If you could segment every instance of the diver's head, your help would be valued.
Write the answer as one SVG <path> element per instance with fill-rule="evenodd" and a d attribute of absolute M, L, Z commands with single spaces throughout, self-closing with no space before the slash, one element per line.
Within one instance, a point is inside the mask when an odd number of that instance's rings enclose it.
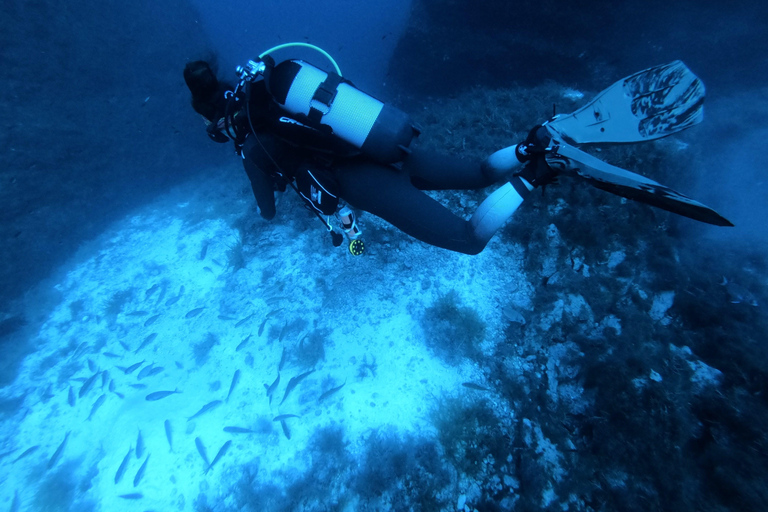
<path fill-rule="evenodd" d="M 219 82 L 209 64 L 205 61 L 201 60 L 187 63 L 184 70 L 184 79 L 192 95 L 192 105 L 196 112 L 197 112 L 207 119 L 213 122 L 217 114 L 217 94 L 219 90 Z"/>

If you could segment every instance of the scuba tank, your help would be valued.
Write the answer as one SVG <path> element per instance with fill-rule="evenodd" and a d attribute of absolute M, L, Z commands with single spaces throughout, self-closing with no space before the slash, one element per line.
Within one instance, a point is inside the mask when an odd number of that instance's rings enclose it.
<path fill-rule="evenodd" d="M 258 76 L 263 76 L 268 90 L 276 104 L 292 118 L 310 127 L 342 140 L 377 162 L 392 163 L 399 161 L 409 152 L 408 147 L 411 142 L 420 132 L 406 113 L 365 93 L 343 78 L 337 65 L 327 53 L 317 47 L 303 43 L 288 43 L 271 49 L 261 54 L 258 61 L 250 61 L 246 67 L 237 67 L 242 80 L 253 81 Z M 267 54 L 288 46 L 307 46 L 320 52 L 330 60 L 337 72 L 328 73 L 306 62 L 299 60 L 287 60 L 275 66 Z"/>

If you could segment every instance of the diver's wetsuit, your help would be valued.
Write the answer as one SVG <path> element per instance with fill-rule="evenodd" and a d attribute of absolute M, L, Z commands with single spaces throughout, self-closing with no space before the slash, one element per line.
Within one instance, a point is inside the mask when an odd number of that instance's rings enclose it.
<path fill-rule="evenodd" d="M 285 190 L 286 181 L 276 175 L 281 174 L 292 179 L 300 172 L 317 165 L 321 161 L 336 183 L 340 197 L 353 207 L 376 215 L 411 236 L 432 245 L 467 254 L 478 254 L 488 242 L 477 237 L 471 222 L 456 215 L 423 192 L 424 190 L 481 189 L 493 184 L 495 180 L 484 173 L 480 164 L 433 152 L 415 148 L 397 166 L 377 163 L 361 155 L 329 157 L 325 154 L 288 143 L 273 133 L 281 128 L 264 116 L 265 109 L 273 108 L 252 92 L 250 113 L 255 132 L 246 137 L 242 147 L 243 163 L 262 216 L 269 220 L 275 216 L 274 190 Z"/>
<path fill-rule="evenodd" d="M 482 251 L 495 230 L 496 221 L 491 218 L 491 230 L 483 230 L 483 216 L 475 215 L 472 220 L 466 220 L 456 215 L 423 192 L 427 190 L 461 190 L 485 188 L 499 179 L 492 171 L 484 172 L 487 166 L 416 148 L 395 166 L 372 161 L 347 144 L 287 117 L 272 100 L 262 82 L 251 85 L 246 110 L 244 98 L 235 102 L 225 100 L 225 92 L 233 89 L 220 82 L 215 101 L 217 114 L 203 115 L 209 120 L 209 134 L 214 141 L 223 142 L 230 140 L 212 125 L 220 119 L 227 119 L 227 132 L 238 148 L 262 217 L 270 221 L 275 215 L 274 191 L 284 191 L 287 185 L 311 170 L 315 174 L 323 173 L 331 181 L 339 197 L 354 207 L 377 216 L 417 239 L 432 245 L 467 254 L 476 254 Z M 310 195 L 299 184 L 299 191 L 306 196 Z"/>

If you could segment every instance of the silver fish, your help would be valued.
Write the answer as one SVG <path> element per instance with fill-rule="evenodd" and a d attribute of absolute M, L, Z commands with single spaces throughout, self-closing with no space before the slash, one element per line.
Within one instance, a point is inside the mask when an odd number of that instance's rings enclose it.
<path fill-rule="evenodd" d="M 286 354 L 286 350 L 284 346 L 281 353 L 281 357 L 278 368 L 278 371 L 282 371 L 283 368 L 287 358 Z"/>
<path fill-rule="evenodd" d="M 247 343 L 251 337 L 252 335 L 250 334 L 238 344 L 235 350 L 237 352 L 241 350 Z"/>
<path fill-rule="evenodd" d="M 145 398 L 145 400 L 150 401 L 156 401 L 177 393 L 182 393 L 177 389 L 173 391 L 159 391 L 148 394 Z"/>
<path fill-rule="evenodd" d="M 127 468 L 133 452 L 133 448 L 129 448 L 129 449 L 118 469 L 115 476 L 114 481 L 116 485 L 122 478 Z"/>
<path fill-rule="evenodd" d="M 145 337 L 145 338 L 139 346 L 133 353 L 137 353 L 142 349 L 152 342 L 156 338 L 158 334 L 156 333 L 152 333 Z"/>
<path fill-rule="evenodd" d="M 39 444 L 31 447 L 26 450 L 16 458 L 13 462 L 14 463 L 35 452 L 39 448 Z"/>
<path fill-rule="evenodd" d="M 205 308 L 206 307 L 199 307 L 189 311 L 185 316 L 185 319 L 188 319 L 193 318 L 199 315 Z"/>
<path fill-rule="evenodd" d="M 151 454 L 149 454 L 137 472 L 134 478 L 133 483 L 133 487 L 137 487 L 141 480 L 145 472 L 149 458 L 150 458 Z"/>
<path fill-rule="evenodd" d="M 470 382 L 465 382 L 461 385 L 470 389 L 481 391 L 490 391 L 489 389 L 474 383 Z"/>
<path fill-rule="evenodd" d="M 47 469 L 50 469 L 55 466 L 61 457 L 65 448 L 68 438 L 71 432 L 68 431 L 65 435 L 64 439 L 59 446 L 47 463 Z"/>
<path fill-rule="evenodd" d="M 148 365 L 141 369 L 137 376 L 137 380 L 140 380 L 148 376 L 152 370 L 153 369 L 154 363 L 150 363 L 152 364 Z"/>
<path fill-rule="evenodd" d="M 68 401 L 69 405 L 74 407 L 76 403 L 76 399 L 74 391 L 72 387 L 70 385 L 68 395 Z"/>
<path fill-rule="evenodd" d="M 170 451 L 173 452 L 172 437 L 172 429 L 170 421 L 166 419 L 164 422 L 164 425 L 166 437 L 168 442 Z"/>
<path fill-rule="evenodd" d="M 280 405 L 282 405 L 288 397 L 291 391 L 303 380 L 312 373 L 314 372 L 314 370 L 310 370 L 299 375 L 292 378 L 287 385 L 285 393 Z"/>
<path fill-rule="evenodd" d="M 138 459 L 142 458 L 144 450 L 144 443 L 141 431 L 139 428 L 137 439 L 136 450 L 136 458 Z"/>
<path fill-rule="evenodd" d="M 143 359 L 142 361 L 134 364 L 125 369 L 124 372 L 127 375 L 131 373 L 143 365 L 144 361 Z"/>
<path fill-rule="evenodd" d="M 256 313 L 253 313 L 235 323 L 235 328 L 239 327 L 246 322 L 256 315 Z"/>
<path fill-rule="evenodd" d="M 118 495 L 118 497 L 125 499 L 133 500 L 142 499 L 143 495 L 140 493 L 130 493 L 126 494 Z"/>
<path fill-rule="evenodd" d="M 332 395 L 337 392 L 344 387 L 344 386 L 346 382 L 330 389 L 321 394 L 317 401 L 318 401 L 318 403 Z"/>
<path fill-rule="evenodd" d="M 233 433 L 255 433 L 256 431 L 249 429 L 241 427 L 233 426 L 228 426 L 223 428 L 224 432 Z"/>
<path fill-rule="evenodd" d="M 293 414 L 282 414 L 277 416 L 272 420 L 273 422 L 280 421 L 284 421 L 285 419 L 292 418 L 296 418 L 300 417 L 300 416 Z"/>
<path fill-rule="evenodd" d="M 280 373 L 278 373 L 278 375 L 275 380 L 270 386 L 266 387 L 267 395 L 269 398 L 269 402 L 271 405 L 273 394 L 279 383 L 280 379 Z"/>
<path fill-rule="evenodd" d="M 149 318 L 144 322 L 144 327 L 147 327 L 151 325 L 156 322 L 156 320 L 160 318 L 161 314 L 156 314 Z"/>
<path fill-rule="evenodd" d="M 206 473 L 211 470 L 216 463 L 225 455 L 229 448 L 232 442 L 231 440 L 228 440 L 220 449 L 214 459 L 208 467 L 205 472 Z"/>
<path fill-rule="evenodd" d="M 258 336 L 260 337 L 262 334 L 265 328 L 268 318 L 265 318 L 261 324 L 258 331 Z"/>
<path fill-rule="evenodd" d="M 291 438 L 290 430 L 289 430 L 287 425 L 285 421 L 283 420 L 280 421 L 284 434 L 289 441 Z"/>
<path fill-rule="evenodd" d="M 93 385 L 96 379 L 99 375 L 98 373 L 92 376 L 85 381 L 78 394 L 79 398 L 83 398 Z"/>
<path fill-rule="evenodd" d="M 232 379 L 228 394 L 225 401 L 229 402 L 228 401 L 233 391 L 239 380 L 240 375 L 240 371 L 239 369 L 235 371 L 235 372 Z"/>
<path fill-rule="evenodd" d="M 198 451 L 203 460 L 204 460 L 206 467 L 210 466 L 205 447 L 200 437 L 196 437 L 195 439 L 195 443 Z"/>
<path fill-rule="evenodd" d="M 96 401 L 93 405 L 90 413 L 87 419 L 89 422 L 98 409 L 99 409 L 106 399 L 106 394 L 102 394 Z"/>
<path fill-rule="evenodd" d="M 192 420 L 213 409 L 221 404 L 223 402 L 220 400 L 215 400 L 203 406 L 200 410 L 190 417 L 189 416 L 188 421 Z"/>

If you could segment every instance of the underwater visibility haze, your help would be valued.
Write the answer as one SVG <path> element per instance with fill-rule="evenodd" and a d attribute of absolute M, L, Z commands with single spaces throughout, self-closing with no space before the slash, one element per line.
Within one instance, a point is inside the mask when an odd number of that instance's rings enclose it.
<path fill-rule="evenodd" d="M 439 0 L 215 2 L 201 0 L 73 2 L 10 0 L 0 6 L 3 122 L 0 174 L 0 482 L 0 510 L 21 511 L 677 511 L 768 511 L 768 304 L 766 114 L 768 110 L 768 9 L 757 2 L 645 2 L 641 4 Z M 706 89 L 703 122 L 671 136 L 635 144 L 598 144 L 581 148 L 594 157 L 662 184 L 714 209 L 735 226 L 712 226 L 589 186 L 584 175 L 566 175 L 532 193 L 479 255 L 465 255 L 422 243 L 368 212 L 356 212 L 366 249 L 361 256 L 332 244 L 326 228 L 291 189 L 276 195 L 277 216 L 269 222 L 259 215 L 250 183 L 231 144 L 212 144 L 193 108 L 182 72 L 189 61 L 209 60 L 221 79 L 237 82 L 235 68 L 278 44 L 313 43 L 328 52 L 354 86 L 409 114 L 422 133 L 411 143 L 476 161 L 525 139 L 532 126 L 588 105 L 603 89 L 637 71 L 682 60 Z M 484 190 L 428 192 L 438 202 L 467 219 L 498 185 Z M 274 52 L 276 61 L 300 57 L 330 71 L 329 61 L 310 49 L 293 47 Z"/>

